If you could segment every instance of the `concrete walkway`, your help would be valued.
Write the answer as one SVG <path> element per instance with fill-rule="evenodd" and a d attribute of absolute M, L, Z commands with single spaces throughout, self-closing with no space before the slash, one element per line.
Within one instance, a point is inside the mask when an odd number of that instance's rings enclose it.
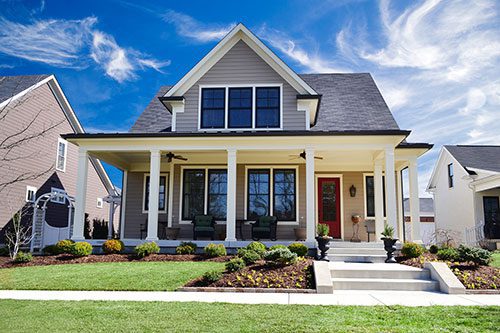
<path fill-rule="evenodd" d="M 451 295 L 433 292 L 411 291 L 358 291 L 340 290 L 330 294 L 304 294 L 282 293 L 244 293 L 222 292 L 149 292 L 127 291 L 50 291 L 28 290 L 0 290 L 0 299 L 35 300 L 57 300 L 74 301 L 89 300 L 112 301 L 153 301 L 176 302 L 220 302 L 246 304 L 296 304 L 319 305 L 362 305 L 366 306 L 381 305 L 426 306 L 438 305 L 453 306 L 457 305 L 468 306 L 480 306 L 491 305 L 500 306 L 500 295 Z"/>

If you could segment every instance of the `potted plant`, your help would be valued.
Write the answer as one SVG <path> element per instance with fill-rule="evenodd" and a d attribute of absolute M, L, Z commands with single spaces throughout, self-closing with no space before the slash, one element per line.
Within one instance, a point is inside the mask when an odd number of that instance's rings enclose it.
<path fill-rule="evenodd" d="M 384 244 L 384 248 L 387 253 L 387 257 L 385 261 L 387 263 L 396 263 L 396 261 L 393 254 L 396 250 L 396 248 L 395 243 L 399 240 L 396 238 L 394 238 L 394 228 L 386 223 L 385 222 L 383 233 L 382 231 L 382 236 L 384 236 L 380 239 L 383 240 Z"/>
<path fill-rule="evenodd" d="M 329 261 L 327 257 L 327 252 L 329 249 L 329 243 L 332 239 L 329 235 L 328 237 L 329 229 L 329 225 L 319 223 L 317 227 L 317 235 L 316 240 L 318 243 L 318 247 L 320 251 L 320 255 L 318 255 L 316 259 L 318 260 Z"/>

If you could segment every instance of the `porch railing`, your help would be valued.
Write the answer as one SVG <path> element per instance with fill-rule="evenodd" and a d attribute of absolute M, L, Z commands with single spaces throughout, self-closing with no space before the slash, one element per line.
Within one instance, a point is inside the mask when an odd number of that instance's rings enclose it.
<path fill-rule="evenodd" d="M 477 224 L 473 227 L 465 229 L 465 238 L 467 245 L 472 246 L 479 246 L 481 242 L 485 240 L 484 228 L 485 224 L 481 220 L 481 222 Z"/>

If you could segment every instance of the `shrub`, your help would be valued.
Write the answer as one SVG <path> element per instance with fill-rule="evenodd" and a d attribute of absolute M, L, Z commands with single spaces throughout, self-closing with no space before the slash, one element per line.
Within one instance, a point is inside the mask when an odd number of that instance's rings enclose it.
<path fill-rule="evenodd" d="M 269 251 L 268 251 L 264 254 L 264 258 L 267 262 L 280 265 L 289 265 L 294 264 L 297 260 L 297 255 L 296 253 L 292 253 L 288 248 L 284 249 L 277 249 Z"/>
<path fill-rule="evenodd" d="M 8 247 L 4 246 L 5 247 L 0 247 L 0 256 L 9 256 L 10 253 Z"/>
<path fill-rule="evenodd" d="M 307 255 L 308 251 L 309 250 L 307 246 L 301 243 L 293 243 L 289 245 L 288 248 L 292 253 L 296 253 L 298 257 L 299 256 L 303 257 Z"/>
<path fill-rule="evenodd" d="M 102 246 L 103 252 L 107 254 L 111 254 L 118 253 L 122 252 L 124 249 L 124 244 L 121 240 L 115 239 L 111 239 L 105 241 Z"/>
<path fill-rule="evenodd" d="M 488 265 L 491 259 L 491 252 L 480 248 L 465 246 L 466 245 L 460 245 L 457 250 L 458 256 L 458 260 L 462 262 L 472 262 L 476 265 Z"/>
<path fill-rule="evenodd" d="M 93 219 L 92 224 L 93 222 L 92 234 L 92 238 L 95 239 L 106 239 L 108 236 L 108 222 L 103 219 Z"/>
<path fill-rule="evenodd" d="M 454 248 L 449 247 L 445 247 L 443 248 L 438 250 L 437 255 L 437 256 L 439 260 L 452 261 L 456 261 L 458 258 L 458 251 Z"/>
<path fill-rule="evenodd" d="M 388 238 L 393 239 L 394 235 L 394 227 L 391 226 L 387 223 L 385 223 L 384 226 L 384 228 L 381 234 L 383 236 L 386 238 Z"/>
<path fill-rule="evenodd" d="M 404 243 L 401 249 L 401 252 L 404 257 L 411 258 L 417 258 L 421 256 L 424 252 L 425 251 L 424 247 L 418 244 L 411 242 L 407 242 L 405 243 Z"/>
<path fill-rule="evenodd" d="M 235 272 L 240 270 L 244 268 L 245 267 L 245 263 L 243 259 L 241 258 L 234 258 L 225 264 L 225 267 L 228 272 Z"/>
<path fill-rule="evenodd" d="M 266 251 L 266 247 L 263 243 L 255 241 L 247 245 L 246 249 L 256 252 L 261 258 L 263 255 Z"/>
<path fill-rule="evenodd" d="M 317 226 L 317 232 L 318 236 L 323 237 L 329 236 L 328 235 L 329 231 L 329 226 L 327 224 L 319 223 Z"/>
<path fill-rule="evenodd" d="M 278 245 L 274 245 L 269 248 L 269 250 L 273 250 L 277 249 L 282 248 L 282 249 L 287 248 L 286 246 L 281 244 L 276 244 Z"/>
<path fill-rule="evenodd" d="M 252 250 L 250 250 L 246 248 L 240 248 L 238 251 L 238 256 L 248 265 L 253 264 L 257 261 L 261 259 L 261 256 L 256 252 Z"/>
<path fill-rule="evenodd" d="M 223 244 L 219 244 L 209 243 L 204 249 L 205 252 L 208 256 L 213 257 L 219 257 L 227 255 L 227 252 L 225 247 Z"/>
<path fill-rule="evenodd" d="M 213 283 L 221 279 L 222 277 L 222 273 L 219 271 L 214 270 L 212 271 L 207 271 L 207 272 L 203 274 L 203 280 L 207 283 Z"/>
<path fill-rule="evenodd" d="M 146 242 L 135 247 L 134 251 L 136 255 L 140 258 L 143 258 L 152 254 L 154 254 L 159 253 L 160 249 L 160 247 L 154 242 Z"/>
<path fill-rule="evenodd" d="M 43 254 L 48 255 L 56 255 L 60 254 L 60 249 L 57 245 L 53 244 L 54 245 L 49 245 L 44 247 L 42 250 Z"/>
<path fill-rule="evenodd" d="M 430 246 L 429 251 L 432 254 L 437 254 L 437 253 L 439 249 L 439 247 L 438 246 L 433 244 L 433 245 Z"/>
<path fill-rule="evenodd" d="M 75 242 L 71 248 L 70 253 L 71 254 L 78 257 L 88 256 L 88 255 L 92 254 L 92 246 L 90 243 L 86 242 Z"/>
<path fill-rule="evenodd" d="M 26 263 L 32 261 L 33 257 L 31 253 L 29 252 L 25 252 L 19 251 L 16 256 L 14 260 L 15 263 Z"/>
<path fill-rule="evenodd" d="M 176 249 L 176 253 L 179 254 L 193 254 L 196 252 L 197 246 L 195 243 L 191 242 L 181 242 L 179 246 Z"/>
<path fill-rule="evenodd" d="M 64 239 L 66 240 L 61 240 L 56 243 L 57 251 L 60 253 L 65 253 L 70 254 L 74 243 L 75 243 L 74 241 L 69 239 Z"/>

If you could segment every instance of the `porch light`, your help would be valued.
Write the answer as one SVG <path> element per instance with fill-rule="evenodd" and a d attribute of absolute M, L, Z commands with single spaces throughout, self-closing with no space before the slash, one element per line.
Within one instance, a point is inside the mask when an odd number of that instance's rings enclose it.
<path fill-rule="evenodd" d="M 356 192 L 357 190 L 355 186 L 353 185 L 352 184 L 349 190 L 350 194 L 351 197 L 355 197 L 356 196 Z"/>

